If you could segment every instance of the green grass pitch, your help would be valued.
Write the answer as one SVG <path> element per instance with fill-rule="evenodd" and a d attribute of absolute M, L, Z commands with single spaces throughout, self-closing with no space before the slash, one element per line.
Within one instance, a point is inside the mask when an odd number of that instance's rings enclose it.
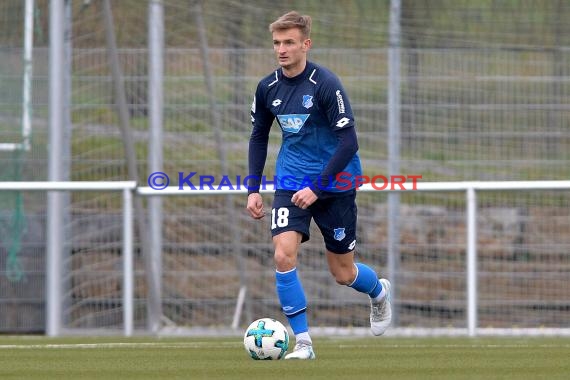
<path fill-rule="evenodd" d="M 368 338 L 314 338 L 317 361 L 254 361 L 247 356 L 240 337 L 220 338 L 79 338 L 55 338 L 20 336 L 0 336 L 0 379 L 62 379 L 111 379 L 279 379 L 353 379 L 517 379 L 570 379 L 570 338 L 398 338 L 394 337 Z"/>

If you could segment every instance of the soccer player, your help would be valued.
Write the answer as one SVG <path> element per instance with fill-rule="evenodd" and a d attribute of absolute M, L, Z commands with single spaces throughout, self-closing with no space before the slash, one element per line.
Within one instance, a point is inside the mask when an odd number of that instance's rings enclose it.
<path fill-rule="evenodd" d="M 391 323 L 390 281 L 379 278 L 372 268 L 355 260 L 357 207 L 355 201 L 356 194 L 354 178 L 362 174 L 354 119 L 348 97 L 338 77 L 326 68 L 306 59 L 312 43 L 310 37 L 311 17 L 292 11 L 281 16 L 268 27 L 272 34 L 274 51 L 280 67 L 260 81 L 257 87 L 251 110 L 253 127 L 249 143 L 249 176 L 247 210 L 253 219 L 261 219 L 265 215 L 262 198 L 259 191 L 267 155 L 269 131 L 276 118 L 282 132 L 282 144 L 276 162 L 276 190 L 271 212 L 271 229 L 275 251 L 274 258 L 276 269 L 276 290 L 282 309 L 295 335 L 295 348 L 284 359 L 316 359 L 306 317 L 307 301 L 297 271 L 297 257 L 301 243 L 309 240 L 309 226 L 313 218 L 323 235 L 329 271 L 338 284 L 345 285 L 369 296 L 371 305 L 370 323 L 373 335 L 382 335 Z"/>

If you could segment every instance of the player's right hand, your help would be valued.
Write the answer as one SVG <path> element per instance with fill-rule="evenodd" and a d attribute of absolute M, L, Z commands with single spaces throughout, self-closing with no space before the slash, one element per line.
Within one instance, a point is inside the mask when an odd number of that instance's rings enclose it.
<path fill-rule="evenodd" d="M 263 203 L 261 195 L 258 193 L 252 193 L 248 195 L 247 206 L 247 210 L 251 217 L 255 219 L 260 219 L 265 216 L 265 212 L 263 208 Z"/>

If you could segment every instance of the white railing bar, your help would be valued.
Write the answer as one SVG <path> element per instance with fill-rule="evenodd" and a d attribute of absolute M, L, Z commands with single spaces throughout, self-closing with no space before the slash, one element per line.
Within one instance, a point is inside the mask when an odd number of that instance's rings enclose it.
<path fill-rule="evenodd" d="M 25 145 L 21 143 L 0 143 L 0 151 L 11 151 L 24 150 Z"/>
<path fill-rule="evenodd" d="M 398 186 L 393 190 L 377 190 L 373 188 L 371 184 L 365 184 L 358 190 L 363 191 L 466 191 L 471 188 L 478 190 L 538 190 L 542 189 L 547 190 L 570 190 L 570 180 L 530 181 L 481 181 L 447 182 L 417 182 L 414 190 L 412 181 L 408 180 L 404 185 L 405 190 L 398 188 Z M 381 187 L 384 183 L 380 183 L 377 187 Z"/>
<path fill-rule="evenodd" d="M 492 181 L 486 182 L 473 182 L 473 188 L 477 190 L 548 190 L 566 190 L 570 189 L 570 180 L 559 180 L 557 181 L 516 181 L 496 182 Z"/>
<path fill-rule="evenodd" d="M 75 190 L 92 191 L 118 191 L 127 189 L 131 190 L 135 190 L 137 186 L 135 181 L 112 181 L 108 182 L 98 181 L 39 181 L 31 182 L 8 181 L 4 182 L 0 182 L 0 190 L 29 191 L 35 190 L 40 191 L 71 191 Z"/>
<path fill-rule="evenodd" d="M 240 188 L 225 186 L 218 187 L 214 185 L 214 189 L 199 189 L 195 190 L 185 187 L 181 190 L 174 186 L 161 190 L 156 190 L 150 187 L 137 187 L 136 181 L 115 181 L 111 182 L 93 181 L 38 181 L 32 182 L 16 181 L 8 182 L 0 182 L 0 190 L 19 190 L 23 191 L 40 190 L 54 190 L 58 191 L 73 190 L 98 191 L 105 190 L 110 191 L 127 189 L 136 190 L 137 194 L 145 196 L 156 195 L 209 195 L 244 194 L 248 192 L 244 185 Z M 465 191 L 469 188 L 479 190 L 570 190 L 570 180 L 558 180 L 556 181 L 507 181 L 503 182 L 495 181 L 461 182 L 417 182 L 414 189 L 411 182 L 404 183 L 405 190 L 397 187 L 393 190 L 389 189 L 377 190 L 369 184 L 363 184 L 358 191 Z M 270 193 L 274 192 L 273 186 L 262 190 L 261 193 Z"/>

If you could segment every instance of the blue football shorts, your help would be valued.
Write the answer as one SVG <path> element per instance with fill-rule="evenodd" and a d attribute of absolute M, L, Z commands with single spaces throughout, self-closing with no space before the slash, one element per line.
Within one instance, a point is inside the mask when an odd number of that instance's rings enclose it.
<path fill-rule="evenodd" d="M 316 202 L 306 209 L 302 209 L 293 204 L 291 199 L 295 191 L 285 190 L 276 190 L 271 211 L 271 227 L 272 237 L 287 231 L 296 231 L 302 234 L 302 242 L 309 240 L 311 219 L 313 219 L 323 235 L 326 249 L 334 253 L 341 254 L 348 253 L 354 250 L 356 243 L 356 223 L 357 217 L 356 192 L 354 189 L 349 191 L 336 193 L 327 192 L 322 194 Z"/>

